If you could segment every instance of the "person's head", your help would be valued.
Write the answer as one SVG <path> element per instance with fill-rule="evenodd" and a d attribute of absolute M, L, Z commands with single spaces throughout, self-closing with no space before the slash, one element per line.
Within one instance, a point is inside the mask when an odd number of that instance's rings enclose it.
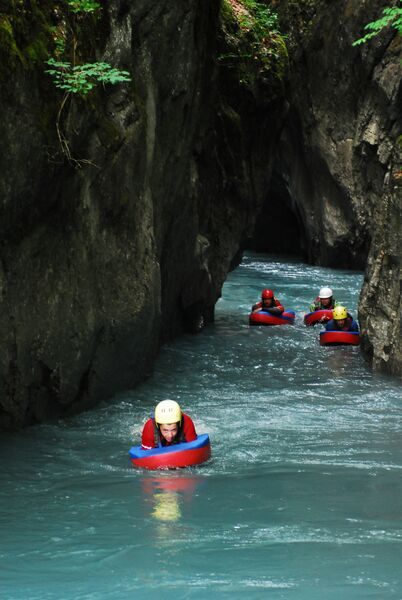
<path fill-rule="evenodd" d="M 333 318 L 336 322 L 339 327 L 341 328 L 345 325 L 347 317 L 347 309 L 342 306 L 338 306 L 334 308 L 333 313 Z"/>
<path fill-rule="evenodd" d="M 163 400 L 155 407 L 155 422 L 163 438 L 170 444 L 178 434 L 182 418 L 182 412 L 178 403 L 172 400 Z"/>
<path fill-rule="evenodd" d="M 324 287 L 320 289 L 319 294 L 320 303 L 324 306 L 328 306 L 331 304 L 333 293 L 332 289 L 328 287 Z"/>
<path fill-rule="evenodd" d="M 263 308 L 264 307 L 271 307 L 274 303 L 274 293 L 272 290 L 268 289 L 264 289 L 261 294 L 261 299 Z"/>

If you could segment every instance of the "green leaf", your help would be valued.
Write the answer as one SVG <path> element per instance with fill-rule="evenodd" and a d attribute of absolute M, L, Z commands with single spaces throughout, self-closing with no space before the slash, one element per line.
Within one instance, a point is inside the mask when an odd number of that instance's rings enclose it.
<path fill-rule="evenodd" d="M 376 36 L 384 29 L 388 27 L 392 27 L 398 31 L 399 35 L 402 35 L 402 7 L 387 7 L 383 9 L 382 16 L 375 21 L 368 23 L 364 26 L 364 30 L 370 32 L 352 43 L 352 46 L 357 46 L 367 42 L 369 40 Z"/>
<path fill-rule="evenodd" d="M 97 2 L 92 0 L 67 0 L 67 3 L 70 9 L 74 13 L 92 13 L 97 11 L 101 9 L 101 5 Z"/>
<path fill-rule="evenodd" d="M 68 62 L 57 61 L 52 58 L 45 62 L 53 68 L 44 71 L 53 78 L 55 86 L 66 91 L 84 96 L 88 94 L 93 88 L 100 84 L 109 84 L 114 85 L 120 83 L 132 81 L 129 72 L 120 70 L 112 67 L 107 63 L 88 63 L 73 66 Z"/>

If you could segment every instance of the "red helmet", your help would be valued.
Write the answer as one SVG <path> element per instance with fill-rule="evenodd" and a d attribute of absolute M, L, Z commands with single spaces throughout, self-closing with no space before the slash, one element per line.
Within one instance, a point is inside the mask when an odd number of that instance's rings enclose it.
<path fill-rule="evenodd" d="M 264 289 L 262 292 L 261 296 L 262 300 L 267 299 L 273 299 L 274 297 L 274 293 L 272 290 L 268 289 Z"/>

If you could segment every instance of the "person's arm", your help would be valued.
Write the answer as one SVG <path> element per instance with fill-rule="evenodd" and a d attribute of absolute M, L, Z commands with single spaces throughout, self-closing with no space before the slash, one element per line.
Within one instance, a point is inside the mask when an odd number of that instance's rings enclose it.
<path fill-rule="evenodd" d="M 152 419 L 149 419 L 145 424 L 142 433 L 142 449 L 146 450 L 153 449 L 155 446 L 154 431 L 154 427 Z"/>
<path fill-rule="evenodd" d="M 190 442 L 195 440 L 197 439 L 197 435 L 194 424 L 191 418 L 183 413 L 183 432 L 186 442 Z"/>
<path fill-rule="evenodd" d="M 262 306 L 262 302 L 259 302 L 255 303 L 252 307 L 252 312 L 254 312 L 260 310 Z"/>
<path fill-rule="evenodd" d="M 282 304 L 276 299 L 275 300 L 275 306 L 274 306 L 270 308 L 266 308 L 263 310 L 265 310 L 271 314 L 276 315 L 280 315 L 284 312 L 284 308 Z"/>
<path fill-rule="evenodd" d="M 283 311 L 283 308 L 282 310 L 278 307 L 274 306 L 276 307 L 264 308 L 263 310 L 273 315 L 281 315 Z"/>
<path fill-rule="evenodd" d="M 317 322 L 324 324 L 329 322 L 330 321 L 330 317 L 324 316 Z"/>
<path fill-rule="evenodd" d="M 350 331 L 355 332 L 359 332 L 359 328 L 357 322 L 352 319 L 350 325 Z"/>
<path fill-rule="evenodd" d="M 335 329 L 335 323 L 333 319 L 331 319 L 325 326 L 325 330 L 328 331 L 334 331 Z"/>

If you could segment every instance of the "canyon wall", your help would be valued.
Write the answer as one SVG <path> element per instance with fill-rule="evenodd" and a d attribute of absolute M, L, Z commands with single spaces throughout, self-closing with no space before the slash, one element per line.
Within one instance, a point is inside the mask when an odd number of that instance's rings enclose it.
<path fill-rule="evenodd" d="M 295 223 L 294 236 L 298 236 L 298 244 L 308 262 L 336 267 L 361 269 L 365 271 L 365 279 L 359 305 L 359 318 L 362 330 L 364 354 L 375 370 L 402 375 L 401 285 L 402 248 L 401 244 L 402 156 L 401 138 L 402 114 L 402 37 L 393 29 L 388 27 L 378 36 L 360 46 L 352 46 L 353 42 L 364 35 L 364 25 L 379 18 L 384 7 L 390 4 L 385 1 L 362 2 L 354 0 L 303 0 L 299 2 L 275 1 L 281 17 L 282 28 L 289 32 L 288 43 L 290 57 L 289 110 L 275 162 L 273 184 L 267 197 L 265 213 L 269 222 L 265 231 L 278 231 L 273 207 L 280 201 L 285 214 L 291 215 Z M 294 246 L 291 239 L 288 249 L 293 250 Z"/>
<path fill-rule="evenodd" d="M 0 19 L 1 160 L 0 341 L 0 428 L 10 429 L 77 412 L 133 386 L 149 374 L 161 343 L 184 331 L 196 331 L 211 319 L 227 272 L 240 260 L 242 244 L 251 232 L 269 180 L 273 151 L 284 113 L 280 80 L 275 74 L 267 82 L 268 65 L 261 66 L 251 80 L 239 86 L 238 76 L 217 58 L 236 51 L 237 22 L 230 13 L 223 24 L 216 0 L 151 0 L 102 2 L 101 14 L 75 16 L 78 42 L 75 59 L 104 61 L 130 72 L 132 82 L 117 86 L 100 87 L 84 98 L 71 94 L 60 114 L 63 96 L 43 70 L 58 36 L 71 42 L 71 18 L 64 3 L 37 1 L 16 3 L 5 0 Z M 63 152 L 55 129 L 58 122 L 61 141 L 68 141 Z"/>
<path fill-rule="evenodd" d="M 401 38 L 390 30 L 365 46 L 353 47 L 365 23 L 377 17 L 386 2 L 279 0 L 271 3 L 279 12 L 290 55 L 289 71 L 286 47 L 279 33 L 257 40 L 242 17 L 246 9 L 236 0 L 219 3 L 214 0 L 152 0 L 102 2 L 101 14 L 76 17 L 77 60 L 104 61 L 130 72 L 131 82 L 116 86 L 100 86 L 84 98 L 71 94 L 62 109 L 63 94 L 45 73 L 46 62 L 60 36 L 71 42 L 70 19 L 65 3 L 4 0 L 0 15 L 0 140 L 1 249 L 0 254 L 0 428 L 10 429 L 77 412 L 133 386 L 148 376 L 161 343 L 185 331 L 195 332 L 212 319 L 226 274 L 238 263 L 259 217 L 260 229 L 253 242 L 262 250 L 301 251 L 308 261 L 324 265 L 366 269 L 359 310 L 364 353 L 375 369 L 401 375 L 401 151 L 397 142 L 401 120 Z"/>

